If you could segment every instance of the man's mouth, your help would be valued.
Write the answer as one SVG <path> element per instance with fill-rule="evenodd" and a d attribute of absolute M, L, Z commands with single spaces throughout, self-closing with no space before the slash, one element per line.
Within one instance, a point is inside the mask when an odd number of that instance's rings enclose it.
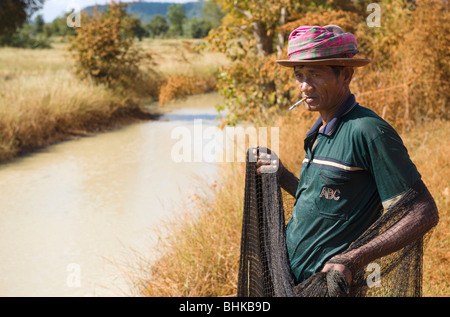
<path fill-rule="evenodd" d="M 311 96 L 305 96 L 303 97 L 307 99 L 305 100 L 307 104 L 308 103 L 309 104 L 313 102 L 317 99 L 317 97 Z"/>

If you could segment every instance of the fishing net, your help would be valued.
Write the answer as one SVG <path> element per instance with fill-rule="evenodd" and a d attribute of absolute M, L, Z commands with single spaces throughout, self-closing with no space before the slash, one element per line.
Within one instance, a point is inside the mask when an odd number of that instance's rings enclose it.
<path fill-rule="evenodd" d="M 430 234 L 429 228 L 438 222 L 437 211 L 431 214 L 411 212 L 411 202 L 421 196 L 419 204 L 434 204 L 434 201 L 421 181 L 412 188 L 396 203 L 381 215 L 378 220 L 341 254 L 332 258 L 330 262 L 343 264 L 352 270 L 352 282 L 349 286 L 342 273 L 333 270 L 316 273 L 304 282 L 296 285 L 289 263 L 289 258 L 286 246 L 285 226 L 288 215 L 285 211 L 291 211 L 295 200 L 281 188 L 277 173 L 256 174 L 256 159 L 249 150 L 247 157 L 243 218 L 237 296 L 242 297 L 300 297 L 391 296 L 399 297 L 410 296 L 421 296 L 422 292 L 423 253 L 424 245 Z M 349 257 L 353 250 L 369 247 L 374 257 L 381 252 L 386 255 L 379 258 L 359 258 L 362 263 L 371 263 L 372 272 L 354 261 L 355 257 Z M 401 240 L 406 230 L 413 227 L 416 232 L 407 235 L 409 240 Z M 398 226 L 404 222 L 406 226 Z"/>

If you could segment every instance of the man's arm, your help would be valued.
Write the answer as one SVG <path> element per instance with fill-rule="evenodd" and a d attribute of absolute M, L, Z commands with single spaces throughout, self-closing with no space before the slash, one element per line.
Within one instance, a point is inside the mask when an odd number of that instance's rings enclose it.
<path fill-rule="evenodd" d="M 292 196 L 295 197 L 299 182 L 299 180 L 296 176 L 283 166 L 280 161 L 280 166 L 278 171 L 279 175 L 280 186 L 285 190 Z"/>
<path fill-rule="evenodd" d="M 425 185 L 422 182 L 423 190 L 406 207 L 408 211 L 405 216 L 389 229 L 369 242 L 355 249 L 333 257 L 327 263 L 324 267 L 323 271 L 327 271 L 332 268 L 342 272 L 348 276 L 348 270 L 353 273 L 361 269 L 374 260 L 382 257 L 399 250 L 414 241 L 420 238 L 432 228 L 437 225 L 439 218 L 437 207 L 434 200 Z"/>

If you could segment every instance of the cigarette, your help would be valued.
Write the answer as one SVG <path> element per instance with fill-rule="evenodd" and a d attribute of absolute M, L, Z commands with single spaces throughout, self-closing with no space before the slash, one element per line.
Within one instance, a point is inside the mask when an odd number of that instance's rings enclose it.
<path fill-rule="evenodd" d="M 307 99 L 305 98 L 301 99 L 301 100 L 297 102 L 289 108 L 289 111 L 293 110 L 293 109 L 299 105 L 304 101 Z"/>

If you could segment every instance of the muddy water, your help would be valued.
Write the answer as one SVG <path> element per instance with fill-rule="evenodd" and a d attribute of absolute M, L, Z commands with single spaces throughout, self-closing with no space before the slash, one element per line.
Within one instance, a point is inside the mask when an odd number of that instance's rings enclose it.
<path fill-rule="evenodd" d="M 171 149 L 178 140 L 171 137 L 171 131 L 180 126 L 193 130 L 193 119 L 202 119 L 203 129 L 217 125 L 215 106 L 219 101 L 217 93 L 191 98 L 179 105 L 178 109 L 166 114 L 157 121 L 134 124 L 112 132 L 61 143 L 0 166 L 0 296 L 130 296 L 134 294 L 129 286 L 127 265 L 131 265 L 139 254 L 150 257 L 158 237 L 154 230 L 177 212 L 189 201 L 189 196 L 198 191 L 199 187 L 215 181 L 217 174 L 216 163 L 200 162 L 175 162 L 171 156 Z"/>

